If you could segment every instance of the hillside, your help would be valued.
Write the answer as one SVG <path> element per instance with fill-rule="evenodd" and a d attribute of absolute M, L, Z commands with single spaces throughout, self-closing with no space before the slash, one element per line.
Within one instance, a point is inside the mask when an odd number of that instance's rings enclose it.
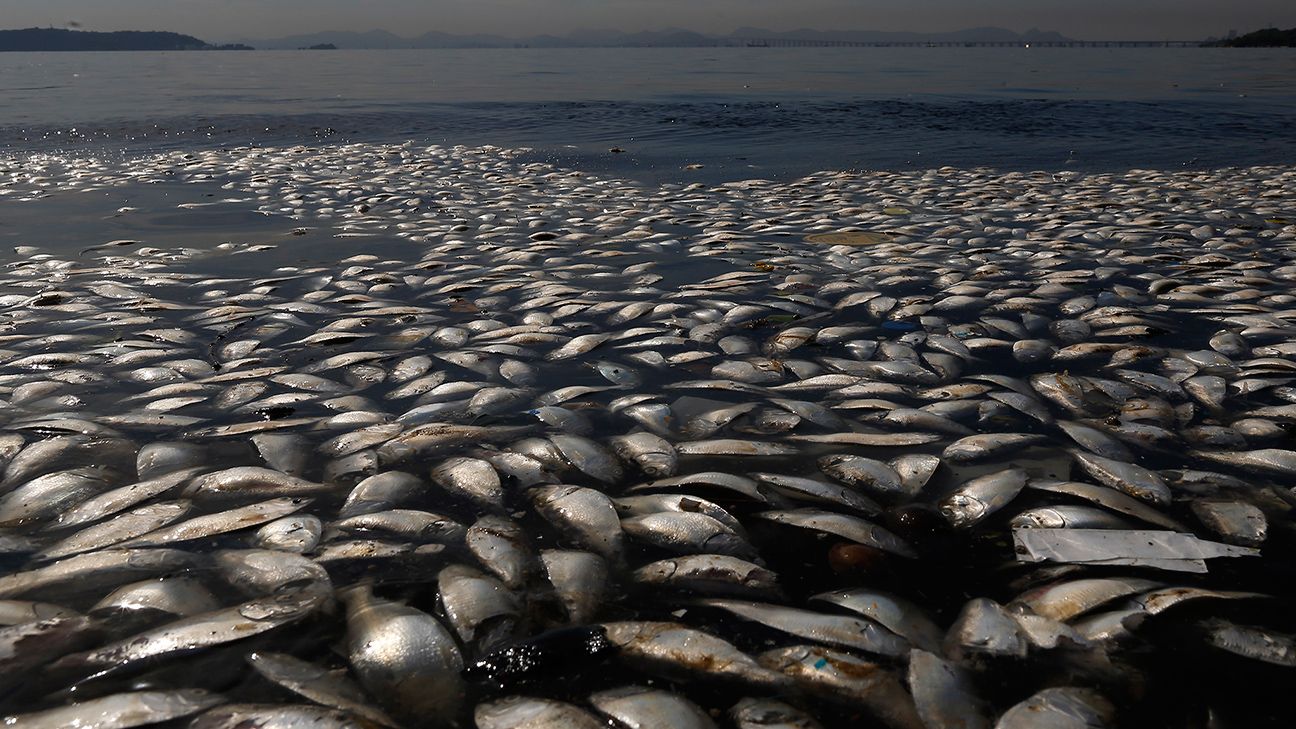
<path fill-rule="evenodd" d="M 235 46 L 213 46 L 193 36 L 161 31 L 131 31 L 101 32 L 46 28 L 30 28 L 14 30 L 0 30 L 0 51 L 128 51 L 132 50 L 157 51 L 228 49 L 242 49 Z"/>
<path fill-rule="evenodd" d="M 1296 47 L 1296 28 L 1281 30 L 1277 28 L 1266 28 L 1234 38 L 1211 43 L 1210 45 L 1225 47 Z"/>

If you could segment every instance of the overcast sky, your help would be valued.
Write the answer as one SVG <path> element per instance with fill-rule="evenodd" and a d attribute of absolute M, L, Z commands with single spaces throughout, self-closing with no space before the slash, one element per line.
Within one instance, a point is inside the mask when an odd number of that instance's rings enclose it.
<path fill-rule="evenodd" d="M 585 28 L 609 28 L 628 31 L 681 27 L 704 32 L 725 33 L 744 25 L 786 30 L 806 27 L 824 29 L 943 31 L 990 25 L 1021 31 L 1033 26 L 1082 39 L 1195 39 L 1224 34 L 1231 28 L 1243 32 L 1274 25 L 1285 28 L 1296 26 L 1296 0 L 597 0 L 0 0 L 0 23 L 3 27 L 64 26 L 73 21 L 88 30 L 148 29 L 182 32 L 210 41 L 269 37 L 326 30 L 389 30 L 408 37 L 432 30 L 453 33 L 487 33 L 514 36 L 564 32 Z"/>

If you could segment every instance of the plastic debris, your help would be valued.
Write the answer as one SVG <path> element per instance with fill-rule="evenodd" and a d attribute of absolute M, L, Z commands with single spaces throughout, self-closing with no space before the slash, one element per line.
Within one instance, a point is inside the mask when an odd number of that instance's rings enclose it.
<path fill-rule="evenodd" d="M 1032 562 L 1048 561 L 1102 565 L 1126 565 L 1178 571 L 1203 573 L 1208 571 L 1204 559 L 1222 557 L 1259 556 L 1259 550 L 1202 540 L 1190 534 L 1156 530 L 1054 529 L 1023 528 L 1012 531 L 1019 561 Z"/>

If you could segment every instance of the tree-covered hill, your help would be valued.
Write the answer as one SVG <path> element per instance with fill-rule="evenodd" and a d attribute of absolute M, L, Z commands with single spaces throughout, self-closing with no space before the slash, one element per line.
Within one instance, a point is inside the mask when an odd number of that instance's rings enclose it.
<path fill-rule="evenodd" d="M 1277 28 L 1267 28 L 1233 38 L 1216 42 L 1209 45 L 1227 47 L 1296 47 L 1296 28 L 1281 30 Z"/>
<path fill-rule="evenodd" d="M 0 51 L 114 51 L 137 50 L 163 51 L 182 50 L 202 50 L 218 48 L 192 36 L 163 31 L 132 31 L 100 32 L 47 28 L 31 28 L 16 30 L 0 30 Z"/>

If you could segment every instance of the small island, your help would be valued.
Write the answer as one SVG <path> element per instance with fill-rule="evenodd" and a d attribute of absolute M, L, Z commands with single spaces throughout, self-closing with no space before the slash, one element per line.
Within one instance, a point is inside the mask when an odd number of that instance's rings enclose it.
<path fill-rule="evenodd" d="M 1236 37 L 1210 43 L 1206 45 L 1217 47 L 1239 47 L 1244 48 L 1267 47 L 1296 47 L 1296 28 L 1281 30 L 1277 28 L 1267 28 Z"/>
<path fill-rule="evenodd" d="M 319 43 L 309 46 L 301 47 L 297 50 L 337 50 L 337 46 L 332 43 Z"/>
<path fill-rule="evenodd" d="M 253 50 L 250 46 L 239 44 L 214 45 L 192 36 L 172 32 L 154 31 L 126 31 L 106 32 L 84 31 L 53 28 L 29 28 L 13 30 L 0 30 L 0 52 L 65 51 L 167 51 L 210 50 Z"/>

